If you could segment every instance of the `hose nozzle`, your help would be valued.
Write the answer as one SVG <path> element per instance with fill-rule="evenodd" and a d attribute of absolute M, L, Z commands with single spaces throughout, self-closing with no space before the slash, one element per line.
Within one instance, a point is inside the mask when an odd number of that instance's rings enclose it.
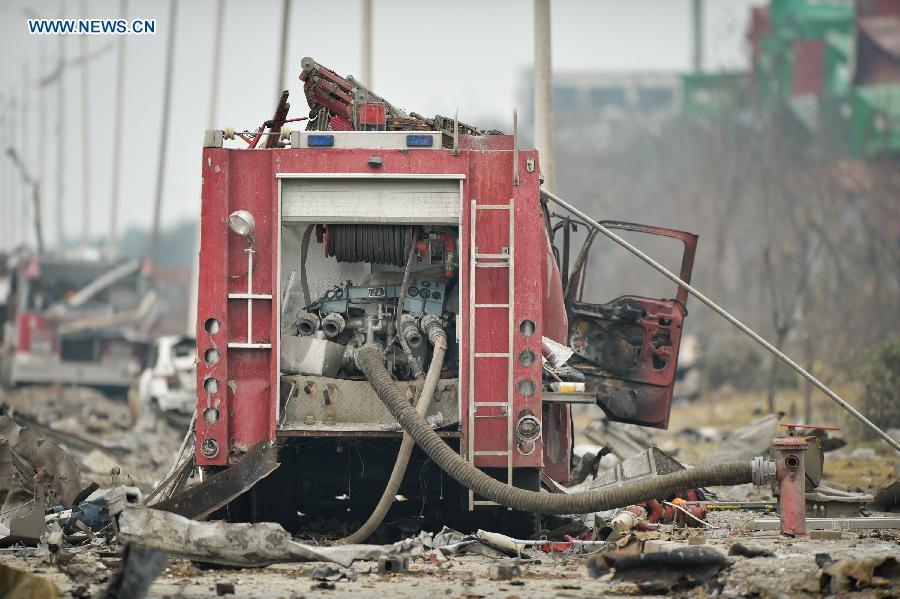
<path fill-rule="evenodd" d="M 299 317 L 298 327 L 299 333 L 304 336 L 309 336 L 314 334 L 319 329 L 321 322 L 319 316 L 314 313 L 308 312 Z"/>
<path fill-rule="evenodd" d="M 446 332 L 444 331 L 441 319 L 437 316 L 432 314 L 426 314 L 420 321 L 420 325 L 422 330 L 426 335 L 432 345 L 436 345 L 438 338 L 442 337 L 446 338 Z"/>
<path fill-rule="evenodd" d="M 345 320 L 341 314 L 335 312 L 327 315 L 322 321 L 322 326 L 323 330 L 328 337 L 334 337 L 340 334 L 344 329 L 346 324 Z"/>
<path fill-rule="evenodd" d="M 400 333 L 406 340 L 410 347 L 415 348 L 421 345 L 423 339 L 421 333 L 414 317 L 408 314 L 402 314 L 400 321 Z"/>

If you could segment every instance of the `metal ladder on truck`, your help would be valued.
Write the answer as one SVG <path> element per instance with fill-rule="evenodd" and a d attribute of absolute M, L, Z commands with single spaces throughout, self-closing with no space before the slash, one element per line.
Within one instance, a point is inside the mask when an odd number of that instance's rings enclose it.
<path fill-rule="evenodd" d="M 514 246 L 514 201 L 511 197 L 508 205 L 498 204 L 478 204 L 474 198 L 471 202 L 470 220 L 469 275 L 469 309 L 468 428 L 467 445 L 469 462 L 474 465 L 476 456 L 506 456 L 507 484 L 513 485 L 513 438 L 514 433 L 513 398 L 514 287 L 515 283 Z M 508 314 L 508 343 L 506 352 L 479 352 L 476 346 L 476 327 L 477 315 L 489 310 L 506 310 Z M 484 360 L 505 360 L 507 364 L 506 401 L 477 401 L 475 394 L 475 364 Z M 479 253 L 477 231 L 478 215 L 485 211 L 507 211 L 509 224 L 508 243 L 499 254 Z M 480 269 L 498 268 L 507 270 L 508 292 L 506 303 L 476 303 L 476 283 Z M 476 420 L 505 418 L 507 435 L 505 450 L 475 450 Z M 473 490 L 468 490 L 468 507 L 469 511 L 479 506 L 495 506 L 500 504 L 487 500 L 476 500 Z M 490 408 L 500 408 L 501 414 L 478 414 L 479 407 Z"/>

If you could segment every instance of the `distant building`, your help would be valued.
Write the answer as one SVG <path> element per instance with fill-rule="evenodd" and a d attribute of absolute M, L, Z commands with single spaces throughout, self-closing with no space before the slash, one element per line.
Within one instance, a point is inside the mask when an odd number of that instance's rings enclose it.
<path fill-rule="evenodd" d="M 557 153 L 567 146 L 587 143 L 593 148 L 608 148 L 619 138 L 621 128 L 637 122 L 644 128 L 655 130 L 667 119 L 680 111 L 682 103 L 681 80 L 677 72 L 564 72 L 553 74 L 553 96 Z M 526 72 L 522 79 L 520 94 L 522 110 L 521 127 L 524 138 L 529 139 L 534 121 L 533 89 L 531 72 Z"/>
<path fill-rule="evenodd" d="M 564 72 L 554 73 L 553 92 L 554 110 L 558 126 L 573 121 L 582 121 L 585 117 L 615 115 L 630 113 L 637 116 L 669 116 L 679 111 L 681 106 L 681 81 L 678 72 Z M 532 73 L 527 72 L 523 78 L 522 93 L 524 111 L 528 124 L 533 120 Z"/>

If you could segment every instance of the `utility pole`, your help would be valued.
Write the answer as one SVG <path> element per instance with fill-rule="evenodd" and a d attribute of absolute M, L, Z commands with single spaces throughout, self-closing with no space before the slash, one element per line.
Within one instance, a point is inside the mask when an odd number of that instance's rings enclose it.
<path fill-rule="evenodd" d="M 278 69 L 276 77 L 276 88 L 275 101 L 277 102 L 280 98 L 285 88 L 284 72 L 286 68 L 290 12 L 290 0 L 282 0 L 281 13 L 281 30 L 279 48 Z"/>
<path fill-rule="evenodd" d="M 551 38 L 551 12 L 550 0 L 534 0 L 534 126 L 535 146 L 539 153 L 541 173 L 544 179 L 543 188 L 555 191 L 554 124 L 552 85 Z"/>
<path fill-rule="evenodd" d="M 21 128 L 21 136 L 19 140 L 19 144 L 14 151 L 21 154 L 24 161 L 29 161 L 30 139 L 32 130 L 29 126 L 30 108 L 30 70 L 27 63 L 23 63 L 21 72 L 22 82 L 19 124 Z M 28 243 L 28 214 L 31 196 L 30 187 L 26 179 L 22 179 L 20 210 L 20 221 L 19 225 L 23 243 Z"/>
<path fill-rule="evenodd" d="M 38 85 L 38 161 L 36 178 L 38 191 L 37 196 L 37 204 L 35 208 L 38 212 L 36 217 L 39 223 L 44 223 L 44 208 L 42 198 L 43 192 L 46 188 L 47 136 L 47 107 L 46 90 L 41 80 Z M 47 53 L 45 44 L 40 44 L 39 51 L 39 77 L 44 78 L 47 66 Z M 41 246 L 44 247 L 43 236 L 43 228 L 41 225 L 38 229 L 41 233 Z"/>
<path fill-rule="evenodd" d="M 218 104 L 218 93 L 220 77 L 221 65 L 222 44 L 225 12 L 225 0 L 217 0 L 216 4 L 216 8 L 213 51 L 212 62 L 212 74 L 210 98 L 210 102 L 208 114 L 208 129 L 213 129 L 217 118 Z"/>
<path fill-rule="evenodd" d="M 64 247 L 64 207 L 65 185 L 65 149 L 64 122 L 65 100 L 65 63 L 66 59 L 65 46 L 65 35 L 58 35 L 58 70 L 56 86 L 56 172 L 56 195 L 55 199 L 56 241 L 57 251 L 62 252 Z M 64 17 L 64 12 L 60 17 Z"/>
<path fill-rule="evenodd" d="M 30 197 L 27 202 L 32 204 L 33 216 L 33 222 L 35 237 L 35 244 L 38 255 L 44 254 L 44 246 L 41 217 L 41 201 L 40 182 L 28 171 L 27 167 L 22 159 L 14 148 L 9 147 L 6 152 L 7 156 L 13 163 L 18 170 L 21 179 L 26 188 L 30 193 Z M 27 218 L 23 221 L 27 228 Z M 23 213 L 23 217 L 26 213 L 24 209 Z"/>
<path fill-rule="evenodd" d="M 23 186 L 20 178 L 15 177 L 14 165 L 6 159 L 12 168 L 10 179 L 10 192 L 9 196 L 10 206 L 10 213 L 8 219 L 10 230 L 9 240 L 13 248 L 25 241 L 24 232 L 20 224 L 20 215 L 25 208 L 21 201 Z M 8 144 L 10 148 L 20 148 L 20 131 L 19 124 L 22 118 L 18 115 L 21 98 L 18 90 L 14 90 L 11 95 L 8 113 L 8 120 L 10 127 L 10 138 Z"/>
<path fill-rule="evenodd" d="M 82 248 L 90 247 L 91 229 L 91 168 L 90 159 L 91 141 L 89 90 L 89 61 L 85 60 L 81 67 L 81 100 L 82 116 L 81 120 L 82 146 L 82 177 L 83 211 Z M 79 35 L 80 52 L 82 56 L 88 57 L 88 35 Z M 87 19 L 87 0 L 79 0 L 79 16 Z"/>
<path fill-rule="evenodd" d="M 125 42 L 126 36 L 120 34 L 117 41 L 117 54 L 116 83 L 113 134 L 113 154 L 110 205 L 110 219 L 107 243 L 107 255 L 112 260 L 117 254 L 117 232 L 119 201 L 119 190 L 121 169 L 122 123 L 124 108 L 125 49 Z M 120 0 L 118 18 L 123 19 L 127 18 L 127 0 Z"/>
<path fill-rule="evenodd" d="M 154 207 L 149 254 L 150 260 L 156 262 L 158 258 L 159 236 L 161 209 L 165 176 L 166 154 L 170 115 L 172 81 L 173 77 L 173 66 L 178 0 L 170 0 L 168 24 L 169 29 L 167 41 L 167 49 L 164 78 L 163 112 L 160 127 L 160 140 L 158 158 L 158 168 L 154 203 Z"/>
<path fill-rule="evenodd" d="M 15 219 L 15 207 L 17 200 L 17 188 L 12 165 L 8 160 L 2 160 L 2 168 L 7 187 L 5 191 L 6 205 L 3 209 L 8 218 L 4 218 L 4 249 L 10 251 L 15 247 L 14 236 L 17 229 Z M 10 131 L 11 138 L 10 143 L 14 145 L 15 131 L 14 123 L 15 119 L 13 97 L 11 93 L 4 99 L 2 117 L 0 121 L 0 128 Z"/>
<path fill-rule="evenodd" d="M 703 33 L 704 15 L 704 9 L 703 0 L 692 0 L 693 55 L 693 69 L 695 73 L 700 73 L 703 69 L 703 45 L 704 37 Z"/>
<path fill-rule="evenodd" d="M 363 84 L 369 89 L 373 89 L 373 75 L 372 70 L 373 66 L 372 55 L 372 18 L 373 0 L 362 0 L 361 13 L 361 79 Z"/>
<path fill-rule="evenodd" d="M 66 152 L 65 115 L 66 102 L 65 85 L 65 76 L 69 67 L 86 67 L 89 62 L 103 54 L 112 45 L 107 45 L 99 49 L 92 55 L 83 52 L 71 61 L 67 61 L 66 42 L 67 35 L 57 35 L 57 65 L 55 71 L 42 79 L 41 85 L 56 85 L 56 121 L 55 125 L 56 169 L 56 179 L 54 205 L 56 240 L 57 251 L 63 252 L 65 241 L 65 209 L 66 183 Z M 59 15 L 61 19 L 66 17 L 65 4 L 61 3 Z M 83 101 L 82 107 L 83 111 L 88 103 Z M 87 142 L 87 135 L 83 135 L 83 141 Z M 86 142 L 85 147 L 91 147 Z M 84 85 L 83 92 L 87 89 Z"/>

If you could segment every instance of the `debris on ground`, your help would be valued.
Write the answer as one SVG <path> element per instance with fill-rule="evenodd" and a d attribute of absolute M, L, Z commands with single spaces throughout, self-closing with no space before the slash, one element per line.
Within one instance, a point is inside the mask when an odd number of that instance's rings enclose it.
<path fill-rule="evenodd" d="M 20 426 L 15 420 L 7 415 L 2 415 L 0 419 L 0 440 L 8 449 L 9 460 L 18 470 L 21 477 L 25 478 L 25 487 L 29 492 L 37 485 L 44 486 L 50 494 L 66 506 L 70 506 L 82 489 L 80 472 L 78 467 L 66 451 L 44 438 L 36 434 L 28 428 Z M 8 481 L 6 485 L 11 488 L 12 483 Z M 15 475 L 11 471 L 7 475 Z"/>
<path fill-rule="evenodd" d="M 59 591 L 55 585 L 48 580 L 25 571 L 0 564 L 0 599 L 54 599 L 59 596 Z"/>
<path fill-rule="evenodd" d="M 138 599 L 146 597 L 153 582 L 167 566 L 167 560 L 165 552 L 135 544 L 125 545 L 122 557 L 121 566 L 116 575 L 110 583 L 103 595 L 104 599 Z"/>
<path fill-rule="evenodd" d="M 900 511 L 900 481 L 895 480 L 879 489 L 874 497 L 873 504 L 875 509 L 882 512 L 896 512 Z"/>
<path fill-rule="evenodd" d="M 776 413 L 764 416 L 725 434 L 719 444 L 718 450 L 710 452 L 701 459 L 700 463 L 712 463 L 734 461 L 743 461 L 768 454 L 772 439 L 778 436 L 778 423 L 784 414 Z"/>
<path fill-rule="evenodd" d="M 650 435 L 646 429 L 640 426 L 613 422 L 603 418 L 592 421 L 584 431 L 585 437 L 599 446 L 607 448 L 609 457 L 604 465 L 606 469 L 613 467 L 617 463 L 643 451 L 650 445 Z"/>
<path fill-rule="evenodd" d="M 490 565 L 489 570 L 489 578 L 492 580 L 512 580 L 521 576 L 521 570 L 518 564 L 512 563 L 513 564 L 495 563 Z"/>
<path fill-rule="evenodd" d="M 387 557 L 385 558 L 381 558 L 378 562 L 378 573 L 382 575 L 402 573 L 407 573 L 409 570 L 409 557 Z"/>
<path fill-rule="evenodd" d="M 390 557 L 409 550 L 402 543 L 391 546 L 361 545 L 347 545 L 331 547 L 317 547 L 300 543 L 292 539 L 291 535 L 276 523 L 250 523 L 199 522 L 171 513 L 149 508 L 129 507 L 122 512 L 119 522 L 119 540 L 125 543 L 135 543 L 163 550 L 170 556 L 233 567 L 261 567 L 282 562 L 333 562 L 346 567 L 359 560 L 376 560 L 385 556 Z"/>
<path fill-rule="evenodd" d="M 765 557 L 776 557 L 776 554 L 771 550 L 759 547 L 746 545 L 739 542 L 732 545 L 729 550 L 728 555 L 733 556 L 737 556 L 750 558 Z"/>
<path fill-rule="evenodd" d="M 242 494 L 278 467 L 275 445 L 265 442 L 260 442 L 248 451 L 227 469 L 209 476 L 202 485 L 196 485 L 154 504 L 155 508 L 184 516 L 193 519 L 203 518 Z M 168 478 L 174 478 L 175 471 Z"/>
<path fill-rule="evenodd" d="M 598 578 L 612 572 L 611 579 L 636 583 L 641 592 L 656 593 L 681 591 L 700 585 L 713 589 L 717 587 L 716 576 L 723 570 L 731 565 L 733 561 L 717 550 L 704 547 L 686 547 L 669 551 L 620 556 L 602 553 L 588 561 L 588 570 L 593 577 Z"/>
<path fill-rule="evenodd" d="M 357 573 L 351 568 L 345 568 L 339 567 L 329 564 L 325 564 L 314 567 L 310 574 L 310 578 L 317 581 L 321 581 L 334 582 L 343 580 L 354 581 L 357 579 Z M 388 559 L 383 557 L 379 562 L 380 567 Z M 391 570 L 383 571 L 379 568 L 379 574 L 387 574 Z M 397 570 L 397 572 L 402 572 L 402 570 Z"/>
<path fill-rule="evenodd" d="M 45 475 L 29 490 L 9 444 L 0 442 L 0 492 L 6 505 L 19 508 L 0 515 L 0 524 L 17 529 L 30 522 L 29 539 L 8 537 L 9 548 L 0 548 L 0 560 L 73 597 L 146 595 L 198 597 L 246 594 L 247 590 L 291 588 L 299 578 L 307 581 L 300 591 L 308 596 L 322 590 L 403 597 L 432 593 L 453 596 L 515 596 L 554 597 L 573 593 L 597 596 L 688 591 L 767 596 L 774 581 L 793 592 L 844 593 L 868 589 L 886 596 L 900 592 L 895 560 L 900 534 L 900 520 L 881 510 L 890 509 L 897 486 L 891 480 L 877 488 L 848 488 L 826 481 L 827 463 L 819 485 L 806 500 L 847 496 L 854 518 L 807 518 L 808 536 L 791 539 L 778 535 L 777 503 L 768 487 L 687 489 L 675 496 L 658 498 L 587 517 L 545 517 L 540 536 L 516 539 L 487 528 L 471 533 L 445 528 L 435 533 L 423 532 L 393 545 L 330 546 L 326 537 L 295 539 L 276 523 L 236 524 L 201 522 L 141 505 L 143 498 L 166 478 L 185 432 L 160 421 L 135 433 L 137 450 L 127 449 L 127 420 L 93 414 L 107 405 L 103 399 L 96 407 L 77 408 L 92 422 L 90 435 L 41 417 L 37 411 L 6 413 L 22 422 L 40 422 L 32 430 L 70 458 L 83 477 L 68 506 L 55 494 L 52 475 Z M 648 437 L 638 443 L 639 433 L 615 426 L 602 445 L 582 446 L 582 484 L 563 489 L 573 491 L 690 468 L 690 461 L 653 446 Z M 214 497 L 202 497 L 188 484 L 189 493 L 163 493 L 155 507 L 199 508 L 201 514 L 220 502 Z M 725 444 L 730 435 L 703 429 L 704 445 Z M 48 396 L 91 398 L 93 393 L 47 389 Z M 863 494 L 871 497 L 862 514 L 854 502 Z M 261 458 L 251 470 L 263 472 L 273 464 Z M 829 560 L 814 555 L 827 546 Z M 142 454 L 144 442 L 159 446 Z"/>
<path fill-rule="evenodd" d="M 900 564 L 894 556 L 883 556 L 864 559 L 847 559 L 833 560 L 830 555 L 822 553 L 815 556 L 820 569 L 818 577 L 819 588 L 811 592 L 827 592 L 833 594 L 860 590 L 865 587 L 886 587 L 900 578 Z"/>
<path fill-rule="evenodd" d="M 140 488 L 146 494 L 164 477 L 173 460 L 173 449 L 177 447 L 186 430 L 173 426 L 163 418 L 154 418 L 139 430 L 133 427 L 130 411 L 126 403 L 106 396 L 98 390 L 83 387 L 37 386 L 20 387 L 3 393 L 0 411 L 17 423 L 64 450 L 79 468 L 83 485 L 96 481 L 102 488 L 123 484 Z"/>

